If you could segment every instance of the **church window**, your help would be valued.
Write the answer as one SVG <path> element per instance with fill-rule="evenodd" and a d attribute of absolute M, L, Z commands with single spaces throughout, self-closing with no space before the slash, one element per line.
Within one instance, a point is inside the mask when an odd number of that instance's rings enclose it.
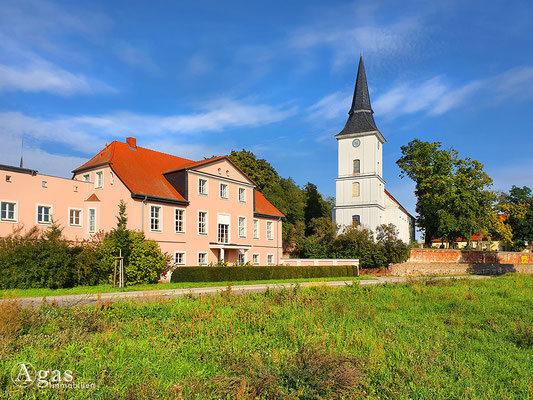
<path fill-rule="evenodd" d="M 360 161 L 359 159 L 355 159 L 354 161 L 353 159 L 353 173 L 355 174 L 359 174 L 360 172 Z"/>
<path fill-rule="evenodd" d="M 352 223 L 353 225 L 357 225 L 360 224 L 360 215 L 352 215 Z"/>
<path fill-rule="evenodd" d="M 360 184 L 358 182 L 354 182 L 352 185 L 352 197 L 359 197 L 360 195 Z"/>

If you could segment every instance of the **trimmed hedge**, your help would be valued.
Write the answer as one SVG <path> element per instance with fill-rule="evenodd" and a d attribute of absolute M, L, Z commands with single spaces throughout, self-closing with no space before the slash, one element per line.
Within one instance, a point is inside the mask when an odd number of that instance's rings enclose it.
<path fill-rule="evenodd" d="M 231 281 L 262 280 L 289 279 L 308 278 L 357 276 L 357 266 L 253 266 L 249 267 L 241 266 L 234 267 L 178 267 L 172 272 L 171 279 L 171 283 L 180 282 L 208 282 Z"/>

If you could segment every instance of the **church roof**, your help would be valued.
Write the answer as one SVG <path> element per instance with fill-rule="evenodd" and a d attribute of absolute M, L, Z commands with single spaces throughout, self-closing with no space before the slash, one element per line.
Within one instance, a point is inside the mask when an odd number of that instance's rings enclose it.
<path fill-rule="evenodd" d="M 343 130 L 338 135 L 376 131 L 378 130 L 373 117 L 373 111 L 371 106 L 366 76 L 362 54 L 361 53 L 352 104 L 348 114 L 349 114 L 348 120 Z"/>

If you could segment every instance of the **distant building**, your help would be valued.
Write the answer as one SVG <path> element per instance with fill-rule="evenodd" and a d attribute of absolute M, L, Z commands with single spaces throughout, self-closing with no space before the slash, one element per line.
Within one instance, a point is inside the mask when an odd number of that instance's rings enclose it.
<path fill-rule="evenodd" d="M 336 180 L 336 204 L 334 208 L 334 221 L 341 226 L 347 226 L 355 223 L 368 228 L 375 232 L 377 226 L 384 224 L 394 224 L 399 231 L 399 238 L 409 244 L 414 238 L 414 219 L 385 188 L 385 181 L 382 176 L 383 159 L 382 152 L 386 140 L 376 126 L 371 105 L 362 55 L 361 54 L 352 104 L 349 113 L 349 118 L 343 130 L 335 136 L 338 143 L 338 176 Z"/>
<path fill-rule="evenodd" d="M 176 265 L 204 265 L 221 261 L 270 265 L 280 263 L 282 251 L 282 214 L 255 188 L 256 184 L 225 156 L 195 162 L 137 146 L 135 138 L 127 138 L 126 143 L 115 141 L 108 145 L 89 161 L 73 171 L 73 179 L 68 179 L 39 174 L 31 169 L 0 165 L 0 236 L 5 237 L 21 224 L 25 230 L 36 225 L 45 228 L 55 222 L 62 226 L 65 237 L 72 241 L 87 239 L 100 230 L 109 231 L 116 226 L 119 200 L 124 200 L 127 205 L 128 228 L 145 232 L 147 238 L 157 242 L 162 250 L 171 254 Z"/>

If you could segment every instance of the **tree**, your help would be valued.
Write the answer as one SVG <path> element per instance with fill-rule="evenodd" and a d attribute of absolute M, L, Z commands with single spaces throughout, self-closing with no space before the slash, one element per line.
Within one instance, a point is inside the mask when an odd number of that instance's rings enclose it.
<path fill-rule="evenodd" d="M 456 238 L 461 237 L 469 241 L 473 234 L 483 232 L 490 224 L 492 216 L 492 206 L 496 196 L 488 189 L 492 184 L 492 180 L 483 170 L 484 166 L 479 162 L 470 158 L 460 159 L 457 151 L 452 148 L 448 149 L 441 149 L 441 142 L 429 143 L 415 139 L 406 146 L 401 146 L 402 156 L 396 163 L 401 169 L 401 178 L 407 176 L 415 182 L 415 194 L 417 198 L 416 212 L 418 213 L 417 224 L 424 233 L 425 244 L 430 245 L 432 239 L 446 239 L 450 242 L 454 242 Z"/>
<path fill-rule="evenodd" d="M 312 224 L 315 219 L 324 217 L 331 220 L 331 209 L 329 203 L 324 200 L 321 195 L 318 191 L 316 185 L 309 182 L 304 186 L 305 202 L 305 207 L 304 214 L 306 226 L 306 235 L 310 235 L 313 230 Z"/>
<path fill-rule="evenodd" d="M 398 238 L 399 231 L 394 224 L 382 224 L 377 227 L 376 232 L 376 241 L 382 248 L 387 264 L 396 263 L 401 263 L 407 260 L 410 255 L 410 248 L 411 247 Z"/>
<path fill-rule="evenodd" d="M 502 192 L 499 197 L 498 208 L 499 215 L 504 217 L 499 218 L 500 225 L 508 228 L 512 234 L 511 239 L 508 243 L 511 249 L 521 251 L 525 246 L 526 242 L 533 243 L 533 199 L 532 190 L 528 187 L 518 187 L 513 185 L 508 194 Z"/>

